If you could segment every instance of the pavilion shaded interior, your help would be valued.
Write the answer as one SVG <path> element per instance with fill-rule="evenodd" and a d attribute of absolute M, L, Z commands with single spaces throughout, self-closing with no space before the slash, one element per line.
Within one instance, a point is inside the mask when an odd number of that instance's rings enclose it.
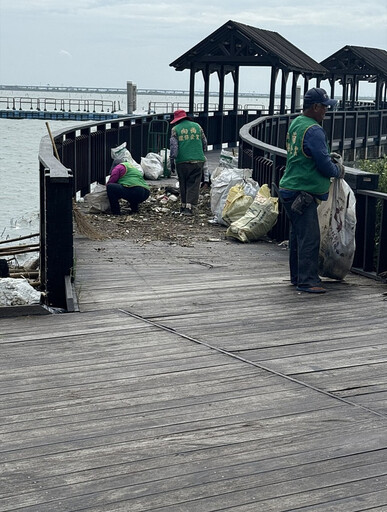
<path fill-rule="evenodd" d="M 219 81 L 219 94 L 218 111 L 224 111 L 224 87 L 226 75 L 231 74 L 234 86 L 233 95 L 233 110 L 238 111 L 239 76 L 240 66 L 263 66 L 271 68 L 269 107 L 269 115 L 274 114 L 277 77 L 281 71 L 281 84 L 279 113 L 286 113 L 286 92 L 289 75 L 292 74 L 290 112 L 296 112 L 297 85 L 300 75 L 304 78 L 304 93 L 309 89 L 309 80 L 314 79 L 319 87 L 321 80 L 329 78 L 333 94 L 335 81 L 344 81 L 343 98 L 348 98 L 348 84 L 357 84 L 360 80 L 377 81 L 377 97 L 380 103 L 383 87 L 385 96 L 387 62 L 384 50 L 362 48 L 362 54 L 348 62 L 340 56 L 344 49 L 320 63 L 317 62 L 277 33 L 230 20 L 170 64 L 177 71 L 190 70 L 189 97 L 189 112 L 194 112 L 195 82 L 196 73 L 201 72 L 204 80 L 204 112 L 209 112 L 209 87 L 211 74 L 216 73 Z M 355 85 L 351 90 L 351 99 L 355 102 L 358 89 Z M 344 47 L 355 49 L 352 54 L 357 55 L 359 47 Z M 348 58 L 349 53 L 345 51 L 344 53 Z"/>

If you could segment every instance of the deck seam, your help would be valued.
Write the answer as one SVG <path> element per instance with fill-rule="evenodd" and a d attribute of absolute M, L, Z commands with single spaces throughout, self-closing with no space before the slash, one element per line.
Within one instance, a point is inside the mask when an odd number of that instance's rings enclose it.
<path fill-rule="evenodd" d="M 169 327 L 157 322 L 148 319 L 138 314 L 119 308 L 118 311 L 126 315 L 143 321 L 148 324 L 200 345 L 204 346 L 217 352 L 270 373 L 307 388 L 351 406 L 361 409 L 379 417 L 386 418 L 387 415 L 376 411 L 358 403 L 347 400 L 329 392 L 278 371 L 261 364 L 242 357 L 234 353 L 188 335 L 182 333 L 173 328 Z"/>

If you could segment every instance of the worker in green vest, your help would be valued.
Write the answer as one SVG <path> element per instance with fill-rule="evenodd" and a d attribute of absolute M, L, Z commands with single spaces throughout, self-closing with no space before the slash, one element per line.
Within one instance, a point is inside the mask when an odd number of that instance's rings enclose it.
<path fill-rule="evenodd" d="M 198 202 L 204 164 L 206 159 L 204 153 L 207 149 L 207 140 L 203 130 L 200 125 L 187 116 L 186 111 L 181 109 L 174 112 L 174 116 L 171 122 L 172 128 L 170 143 L 170 158 L 172 171 L 176 168 L 179 184 L 181 204 L 180 212 L 184 215 L 193 215 L 193 209 Z"/>
<path fill-rule="evenodd" d="M 291 283 L 296 286 L 298 291 L 313 293 L 326 293 L 326 289 L 321 286 L 321 281 L 318 274 L 318 261 L 320 241 L 320 231 L 317 210 L 319 202 L 327 199 L 331 178 L 339 178 L 344 176 L 344 168 L 340 155 L 329 151 L 326 134 L 321 125 L 328 108 L 333 107 L 338 101 L 329 98 L 325 90 L 320 88 L 312 88 L 305 93 L 302 114 L 293 120 L 289 127 L 287 135 L 287 160 L 285 172 L 280 182 L 280 197 L 290 221 L 289 250 L 289 262 Z"/>

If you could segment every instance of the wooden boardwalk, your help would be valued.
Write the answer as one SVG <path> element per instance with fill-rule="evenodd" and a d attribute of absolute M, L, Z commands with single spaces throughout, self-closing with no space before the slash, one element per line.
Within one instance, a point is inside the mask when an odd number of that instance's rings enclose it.
<path fill-rule="evenodd" d="M 193 243 L 191 248 L 163 242 L 91 241 L 81 237 L 76 240 L 76 282 L 80 313 L 1 319 L 0 324 L 0 432 L 0 511 L 57 512 L 229 512 L 330 512 L 387 511 L 387 316 L 386 285 L 350 274 L 344 283 L 327 282 L 328 294 L 319 297 L 299 293 L 289 284 L 286 249 L 264 242 L 246 245 L 231 241 Z"/>

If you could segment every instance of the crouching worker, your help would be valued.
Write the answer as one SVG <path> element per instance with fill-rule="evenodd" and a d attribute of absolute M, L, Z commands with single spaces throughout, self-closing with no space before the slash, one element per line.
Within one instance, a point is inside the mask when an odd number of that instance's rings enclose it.
<path fill-rule="evenodd" d="M 141 171 L 128 162 L 122 162 L 113 168 L 109 179 L 107 183 L 107 193 L 110 204 L 112 215 L 121 215 L 119 199 L 125 199 L 129 204 L 131 209 L 131 213 L 138 213 L 139 209 L 139 204 L 147 200 L 150 194 L 150 188 L 143 177 Z"/>

